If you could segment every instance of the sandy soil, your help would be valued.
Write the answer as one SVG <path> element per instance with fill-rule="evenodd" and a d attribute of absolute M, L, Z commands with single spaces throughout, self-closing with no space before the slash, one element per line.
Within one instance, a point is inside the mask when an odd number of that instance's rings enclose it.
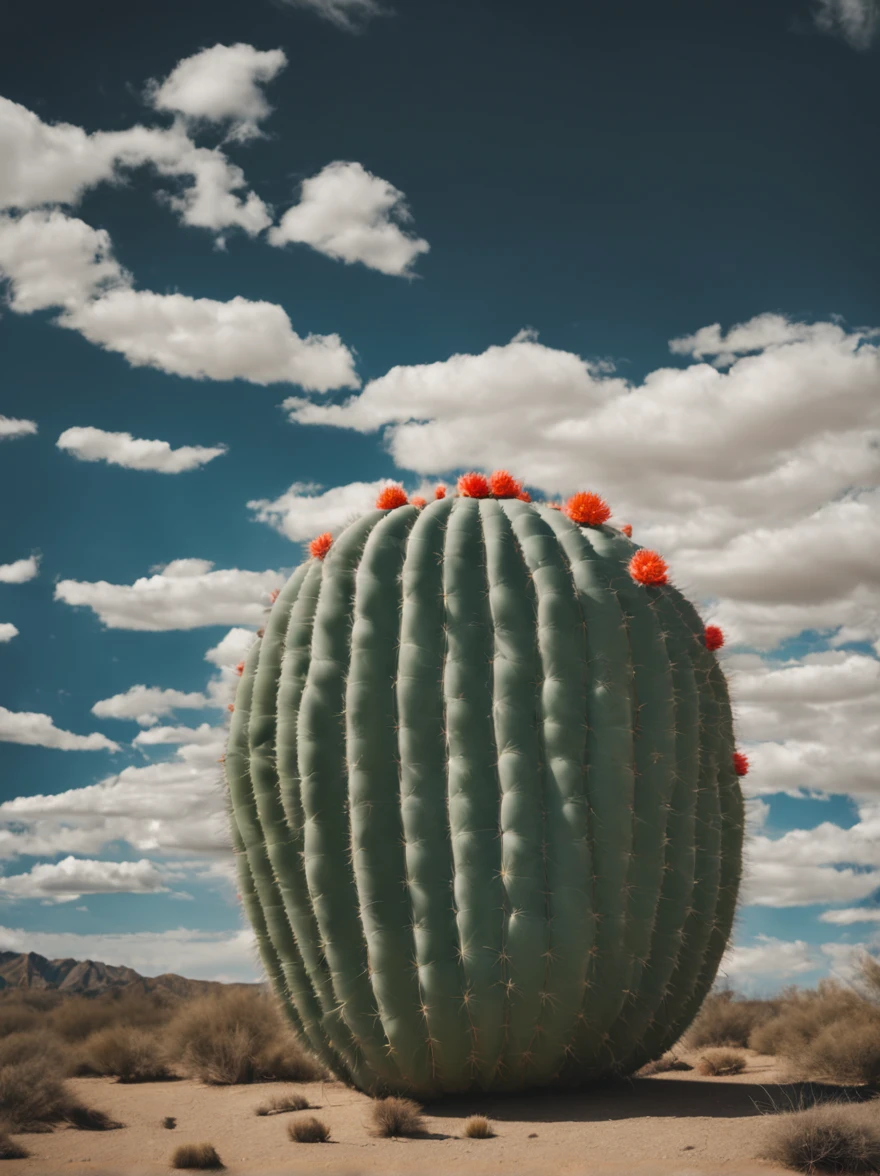
<path fill-rule="evenodd" d="M 470 1176 L 565 1176 L 570 1173 L 580 1176 L 662 1176 L 780 1176 L 785 1171 L 755 1158 L 769 1123 L 765 1112 L 790 1106 L 800 1092 L 770 1058 L 750 1054 L 747 1072 L 731 1078 L 701 1078 L 694 1072 L 676 1072 L 635 1080 L 612 1089 L 450 1102 L 426 1107 L 426 1138 L 391 1140 L 372 1138 L 369 1128 L 369 1099 L 336 1083 L 297 1085 L 331 1129 L 332 1143 L 323 1146 L 290 1143 L 286 1128 L 293 1115 L 255 1116 L 259 1103 L 287 1088 L 281 1084 L 212 1088 L 188 1080 L 131 1086 L 104 1079 L 74 1079 L 69 1083 L 83 1101 L 126 1123 L 125 1129 L 95 1133 L 62 1128 L 52 1134 L 17 1136 L 31 1153 L 30 1159 L 4 1162 L 2 1174 L 140 1176 L 167 1173 L 173 1148 L 184 1142 L 213 1142 L 231 1176 L 330 1172 L 342 1176 L 371 1173 L 466 1174 Z M 498 1137 L 484 1141 L 461 1138 L 464 1119 L 477 1112 L 492 1118 Z M 162 1127 L 165 1115 L 178 1119 L 174 1131 Z M 877 1103 L 864 1109 L 872 1118 L 878 1114 Z"/>

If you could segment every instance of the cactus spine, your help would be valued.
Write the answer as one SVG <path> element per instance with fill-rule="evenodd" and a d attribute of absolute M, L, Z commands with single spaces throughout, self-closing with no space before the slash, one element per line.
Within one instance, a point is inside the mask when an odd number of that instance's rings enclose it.
<path fill-rule="evenodd" d="M 231 722 L 225 764 L 241 892 L 268 976 L 304 1039 L 337 1075 L 370 1093 L 395 1092 L 425 1097 L 474 1089 L 513 1090 L 631 1072 L 674 1042 L 696 1013 L 714 977 L 732 925 L 740 873 L 743 816 L 726 683 L 701 619 L 643 551 L 643 583 L 629 572 L 638 549 L 623 532 L 600 521 L 580 526 L 559 509 L 529 503 L 525 494 L 493 497 L 438 497 L 425 507 L 396 491 L 334 539 L 323 535 L 280 593 L 244 665 Z"/>

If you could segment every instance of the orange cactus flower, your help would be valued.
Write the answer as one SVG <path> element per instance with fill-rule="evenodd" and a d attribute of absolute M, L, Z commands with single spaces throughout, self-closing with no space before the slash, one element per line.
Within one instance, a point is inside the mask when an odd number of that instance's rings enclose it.
<path fill-rule="evenodd" d="M 667 583 L 668 568 L 666 563 L 659 554 L 653 551 L 642 549 L 633 556 L 629 563 L 628 570 L 633 580 L 644 585 L 661 585 Z"/>
<path fill-rule="evenodd" d="M 530 503 L 532 500 L 530 495 L 527 491 L 523 490 L 517 495 L 517 499 L 525 502 Z"/>
<path fill-rule="evenodd" d="M 426 506 L 426 499 L 420 495 L 414 495 L 410 497 L 410 504 L 420 509 Z"/>
<path fill-rule="evenodd" d="M 458 491 L 461 496 L 475 498 L 485 498 L 490 496 L 490 488 L 488 480 L 484 475 L 474 472 L 462 474 L 458 481 Z"/>
<path fill-rule="evenodd" d="M 385 510 L 397 508 L 407 504 L 408 498 L 401 484 L 397 483 L 393 483 L 386 486 L 381 490 L 376 500 L 376 508 Z"/>
<path fill-rule="evenodd" d="M 235 667 L 235 671 L 238 676 L 242 676 L 245 666 L 244 661 L 240 661 Z"/>
<path fill-rule="evenodd" d="M 332 535 L 328 532 L 321 534 L 312 540 L 309 545 L 309 552 L 312 557 L 321 560 L 325 558 L 331 548 L 332 542 Z"/>
<path fill-rule="evenodd" d="M 623 524 L 620 528 L 623 534 L 629 538 L 631 538 L 633 529 L 631 524 Z"/>
<path fill-rule="evenodd" d="M 733 755 L 733 766 L 737 775 L 741 777 L 747 775 L 749 768 L 749 762 L 748 757 L 744 754 L 736 751 Z"/>
<path fill-rule="evenodd" d="M 579 492 L 568 499 L 565 508 L 565 512 L 570 519 L 578 524 L 597 527 L 606 522 L 611 515 L 611 511 L 606 502 L 599 496 L 590 492 Z"/>
<path fill-rule="evenodd" d="M 713 651 L 722 647 L 724 643 L 724 636 L 722 631 L 718 626 L 710 625 L 705 627 L 704 636 L 704 641 L 707 649 Z"/>
<path fill-rule="evenodd" d="M 440 500 L 445 498 L 447 493 L 447 488 L 444 484 L 440 484 L 435 487 L 434 495 L 436 500 Z"/>
<path fill-rule="evenodd" d="M 522 481 L 516 479 L 507 471 L 502 469 L 491 473 L 489 480 L 489 486 L 492 496 L 499 498 L 517 498 L 522 492 Z"/>
<path fill-rule="evenodd" d="M 269 600 L 271 604 L 274 604 L 278 597 L 280 593 L 280 588 L 276 588 L 271 590 L 269 594 Z"/>
<path fill-rule="evenodd" d="M 230 713 L 235 711 L 235 706 L 233 705 L 235 704 L 231 703 L 227 705 L 227 709 Z"/>

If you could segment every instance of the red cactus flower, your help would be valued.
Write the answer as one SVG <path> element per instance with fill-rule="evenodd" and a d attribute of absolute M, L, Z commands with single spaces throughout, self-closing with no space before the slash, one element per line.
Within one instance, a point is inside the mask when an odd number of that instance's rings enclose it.
<path fill-rule="evenodd" d="M 518 500 L 530 503 L 532 500 L 530 495 L 527 491 L 523 490 L 517 496 Z"/>
<path fill-rule="evenodd" d="M 599 496 L 590 492 L 579 492 L 568 499 L 565 508 L 565 512 L 570 519 L 580 525 L 599 526 L 605 522 L 611 516 L 611 511 L 606 502 Z"/>
<path fill-rule="evenodd" d="M 517 498 L 522 492 L 522 481 L 514 478 L 508 471 L 502 469 L 494 471 L 490 476 L 489 483 L 491 494 L 497 498 Z"/>
<path fill-rule="evenodd" d="M 749 769 L 749 762 L 748 757 L 744 754 L 736 751 L 733 755 L 733 766 L 735 771 L 738 776 L 742 777 L 746 775 Z"/>
<path fill-rule="evenodd" d="M 410 497 L 410 504 L 420 509 L 426 506 L 426 499 L 419 495 L 414 495 Z"/>
<path fill-rule="evenodd" d="M 704 636 L 704 641 L 707 649 L 713 651 L 722 647 L 724 643 L 724 636 L 722 631 L 718 626 L 710 625 L 705 627 Z"/>
<path fill-rule="evenodd" d="M 271 590 L 269 594 L 269 598 L 270 604 L 274 604 L 278 597 L 280 593 L 280 588 L 276 588 Z"/>
<path fill-rule="evenodd" d="M 475 498 L 485 498 L 490 496 L 490 488 L 488 480 L 484 475 L 475 472 L 471 472 L 462 475 L 458 480 L 458 491 L 461 496 Z"/>
<path fill-rule="evenodd" d="M 240 661 L 235 667 L 235 671 L 238 676 L 242 676 L 245 666 L 244 661 Z"/>
<path fill-rule="evenodd" d="M 628 567 L 629 573 L 635 582 L 645 585 L 661 585 L 666 583 L 668 569 L 666 563 L 659 554 L 653 551 L 642 549 L 637 552 L 630 561 Z"/>
<path fill-rule="evenodd" d="M 435 487 L 434 495 L 436 500 L 444 499 L 447 493 L 447 489 L 445 485 L 441 484 Z"/>
<path fill-rule="evenodd" d="M 321 534 L 312 540 L 309 545 L 309 552 L 312 557 L 321 560 L 325 558 L 331 548 L 332 542 L 332 536 L 328 531 Z"/>
<path fill-rule="evenodd" d="M 227 706 L 227 710 L 230 712 L 234 712 L 235 708 L 234 704 L 230 703 Z"/>
<path fill-rule="evenodd" d="M 631 524 L 623 524 L 621 527 L 621 531 L 625 536 L 630 537 L 632 536 L 632 531 L 633 529 Z"/>
<path fill-rule="evenodd" d="M 380 492 L 376 500 L 376 508 L 385 510 L 394 509 L 407 504 L 408 500 L 406 493 L 400 483 L 393 483 L 384 487 Z"/>

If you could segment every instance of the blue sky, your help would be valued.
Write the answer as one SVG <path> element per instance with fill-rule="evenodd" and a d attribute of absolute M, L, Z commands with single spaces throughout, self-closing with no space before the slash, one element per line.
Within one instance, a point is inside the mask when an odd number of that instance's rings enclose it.
<path fill-rule="evenodd" d="M 0 277 L 5 303 L 0 321 L 0 492 L 6 505 L 0 541 L 0 945 L 224 979 L 255 976 L 254 954 L 238 911 L 223 834 L 219 757 L 235 666 L 274 589 L 302 557 L 302 542 L 368 508 L 382 479 L 401 478 L 408 487 L 467 468 L 511 467 L 540 496 L 593 488 L 669 561 L 673 578 L 728 635 L 722 657 L 732 685 L 740 744 L 749 754 L 750 835 L 744 903 L 724 975 L 757 991 L 848 969 L 854 945 L 880 945 L 880 586 L 876 553 L 880 530 L 880 236 L 876 229 L 879 6 L 875 0 L 610 5 L 487 0 L 293 0 L 116 6 L 91 1 L 20 8 L 7 18 L 0 53 Z"/>

